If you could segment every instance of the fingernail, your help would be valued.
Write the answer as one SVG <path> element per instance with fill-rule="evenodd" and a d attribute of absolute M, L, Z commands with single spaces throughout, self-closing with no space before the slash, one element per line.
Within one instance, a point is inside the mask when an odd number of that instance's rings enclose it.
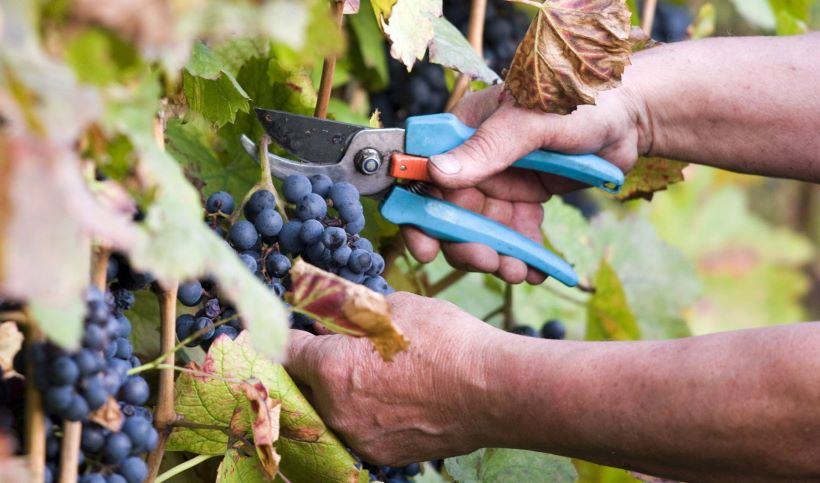
<path fill-rule="evenodd" d="M 453 156 L 445 154 L 430 156 L 430 161 L 436 169 L 447 175 L 452 175 L 458 173 L 461 169 L 461 163 Z"/>

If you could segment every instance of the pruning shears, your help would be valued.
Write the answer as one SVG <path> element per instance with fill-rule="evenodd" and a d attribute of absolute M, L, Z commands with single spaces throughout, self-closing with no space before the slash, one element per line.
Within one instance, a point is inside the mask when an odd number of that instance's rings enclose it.
<path fill-rule="evenodd" d="M 400 225 L 412 225 L 440 240 L 455 242 L 478 242 L 489 246 L 501 254 L 514 257 L 569 286 L 577 285 L 578 276 L 568 263 L 538 243 L 504 225 L 451 203 L 425 195 L 418 187 L 424 182 L 431 181 L 426 167 L 430 156 L 446 152 L 461 144 L 476 131 L 449 113 L 409 117 L 405 128 L 375 128 L 309 117 L 286 112 L 256 108 L 257 117 L 270 137 L 297 159 L 292 160 L 268 152 L 268 160 L 273 175 L 281 179 L 293 174 L 311 175 L 325 174 L 335 182 L 347 181 L 359 189 L 360 194 L 382 200 L 379 211 L 390 222 Z M 515 162 L 513 167 L 560 175 L 615 194 L 624 182 L 624 175 L 616 166 L 593 154 L 572 155 L 538 150 Z M 252 158 L 257 159 L 257 149 L 253 141 L 243 135 L 241 140 L 244 148 Z"/>

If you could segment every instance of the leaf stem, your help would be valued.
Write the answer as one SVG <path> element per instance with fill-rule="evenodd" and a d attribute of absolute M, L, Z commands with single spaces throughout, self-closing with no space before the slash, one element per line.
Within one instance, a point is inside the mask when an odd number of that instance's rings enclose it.
<path fill-rule="evenodd" d="M 173 467 L 159 475 L 153 481 L 156 483 L 161 483 L 173 477 L 210 459 L 221 455 L 199 455 L 193 458 Z"/>
<path fill-rule="evenodd" d="M 205 424 L 182 420 L 178 420 L 170 423 L 169 426 L 175 428 L 197 429 L 214 430 L 223 432 L 229 435 L 230 431 L 230 428 L 222 426 L 215 425 Z"/>
<path fill-rule="evenodd" d="M 174 406 L 174 370 L 165 369 L 160 372 L 159 377 L 156 409 L 154 419 L 154 424 L 159 436 L 157 444 L 147 457 L 148 475 L 148 481 L 153 481 L 157 476 L 170 432 L 168 427 L 169 423 L 176 419 L 176 414 Z M 160 320 L 161 324 L 160 345 L 164 363 L 173 366 L 175 361 L 176 306 L 178 282 L 173 281 L 168 288 L 160 287 L 156 294 L 160 309 Z"/>
<path fill-rule="evenodd" d="M 544 283 L 543 287 L 547 290 L 551 292 L 555 295 L 571 303 L 584 307 L 586 307 L 587 303 L 586 301 L 577 299 L 567 295 L 548 285 Z M 594 292 L 594 290 L 591 291 Z"/>
<path fill-rule="evenodd" d="M 335 54 L 330 54 L 324 59 L 319 90 L 317 96 L 317 102 L 314 112 L 314 116 L 323 119 L 327 117 L 327 110 L 332 90 L 335 67 L 337 58 Z M 344 1 L 337 0 L 333 2 L 333 15 L 340 32 L 344 21 Z"/>
<path fill-rule="evenodd" d="M 480 59 L 482 57 L 483 43 L 483 33 L 485 21 L 487 0 L 472 0 L 471 5 L 468 27 L 468 40 Z M 457 79 L 450 96 L 445 107 L 445 111 L 451 111 L 466 93 L 469 87 L 470 77 L 465 74 L 460 74 Z"/>
<path fill-rule="evenodd" d="M 425 296 L 433 297 L 444 291 L 467 275 L 467 272 L 459 270 L 453 270 L 443 278 L 429 287 Z"/>

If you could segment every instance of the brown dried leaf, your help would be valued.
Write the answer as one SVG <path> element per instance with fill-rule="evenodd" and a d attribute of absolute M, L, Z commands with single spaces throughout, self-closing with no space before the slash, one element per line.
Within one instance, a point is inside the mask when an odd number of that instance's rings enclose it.
<path fill-rule="evenodd" d="M 270 478 L 274 478 L 278 470 L 280 458 L 274 448 L 274 443 L 279 439 L 279 419 L 281 408 L 281 403 L 270 398 L 267 389 L 260 381 L 244 382 L 240 386 L 248 399 L 253 417 L 251 425 L 254 443 L 262 468 Z"/>
<path fill-rule="evenodd" d="M 517 50 L 506 78 L 507 87 L 520 105 L 552 113 L 565 114 L 573 112 L 579 104 L 594 104 L 597 92 L 618 86 L 624 69 L 628 64 L 632 46 L 630 40 L 630 12 L 623 0 L 558 0 L 544 2 Z"/>
<path fill-rule="evenodd" d="M 389 305 L 383 296 L 365 287 L 354 283 L 298 260 L 290 270 L 293 286 L 291 301 L 295 309 L 307 313 L 332 330 L 357 337 L 367 336 L 383 359 L 389 361 L 397 353 L 406 349 L 409 343 L 399 328 L 391 322 Z"/>
<path fill-rule="evenodd" d="M 115 432 L 120 431 L 123 421 L 123 417 L 119 405 L 115 399 L 109 396 L 108 400 L 100 408 L 90 413 L 89 418 L 90 421 L 96 423 L 105 428 Z"/>
<path fill-rule="evenodd" d="M 684 180 L 683 170 L 689 163 L 658 157 L 640 157 L 635 166 L 627 175 L 621 190 L 616 197 L 623 201 L 641 198 L 647 200 L 651 200 L 655 192 L 665 190 L 670 185 Z"/>

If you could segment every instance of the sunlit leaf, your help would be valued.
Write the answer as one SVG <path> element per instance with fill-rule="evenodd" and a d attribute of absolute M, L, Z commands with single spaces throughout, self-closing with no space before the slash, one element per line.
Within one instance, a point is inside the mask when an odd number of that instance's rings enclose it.
<path fill-rule="evenodd" d="M 433 19 L 442 15 L 442 0 L 398 0 L 392 8 L 389 17 L 382 17 L 384 24 L 383 30 L 389 39 L 391 44 L 390 52 L 392 57 L 400 61 L 410 69 L 415 62 L 423 58 L 429 43 L 433 38 L 434 34 Z M 374 5 L 377 15 L 382 14 Z"/>
<path fill-rule="evenodd" d="M 624 183 L 616 198 L 623 200 L 642 199 L 651 200 L 655 192 L 664 190 L 670 185 L 684 180 L 683 170 L 689 163 L 663 158 L 653 157 L 640 157 L 634 167 L 627 175 Z"/>
<path fill-rule="evenodd" d="M 577 475 L 570 459 L 563 457 L 538 452 L 512 449 L 501 449 L 487 448 L 466 455 L 445 459 L 445 466 L 449 475 L 458 483 L 499 483 L 503 482 L 554 483 L 568 483 L 576 481 Z"/>
<path fill-rule="evenodd" d="M 631 31 L 629 10 L 621 0 L 597 0 L 591 1 L 562 0 L 544 2 L 517 50 L 506 78 L 506 85 L 519 104 L 529 108 L 536 108 L 546 112 L 565 114 L 573 111 L 580 104 L 594 104 L 598 91 L 613 88 L 620 84 L 621 75 L 628 64 L 631 51 L 630 35 Z"/>
<path fill-rule="evenodd" d="M 229 449 L 226 454 L 217 471 L 216 483 L 265 483 L 271 481 L 265 472 L 259 459 L 255 454 L 246 454 L 236 449 Z"/>
<path fill-rule="evenodd" d="M 500 80 L 498 76 L 475 51 L 459 30 L 443 17 L 436 17 L 432 19 L 434 34 L 429 46 L 430 56 L 430 61 L 458 71 L 471 77 L 482 81 L 488 84 L 492 84 Z"/>
<path fill-rule="evenodd" d="M 250 98 L 231 73 L 226 70 L 219 59 L 202 43 L 196 43 L 191 58 L 187 65 L 183 78 L 185 96 L 189 106 L 192 110 L 201 114 L 207 119 L 219 126 L 233 121 L 237 112 L 247 112 L 250 108 L 249 102 Z"/>
<path fill-rule="evenodd" d="M 361 285 L 351 282 L 299 260 L 291 268 L 290 273 L 293 287 L 290 300 L 296 310 L 309 314 L 331 330 L 358 337 L 367 336 L 384 360 L 390 360 L 397 353 L 407 349 L 409 342 L 398 327 L 392 323 L 388 304 L 384 296 Z"/>
<path fill-rule="evenodd" d="M 635 340 L 640 338 L 640 331 L 618 276 L 605 259 L 600 265 L 599 269 L 594 279 L 595 292 L 588 303 L 587 340 Z"/>

